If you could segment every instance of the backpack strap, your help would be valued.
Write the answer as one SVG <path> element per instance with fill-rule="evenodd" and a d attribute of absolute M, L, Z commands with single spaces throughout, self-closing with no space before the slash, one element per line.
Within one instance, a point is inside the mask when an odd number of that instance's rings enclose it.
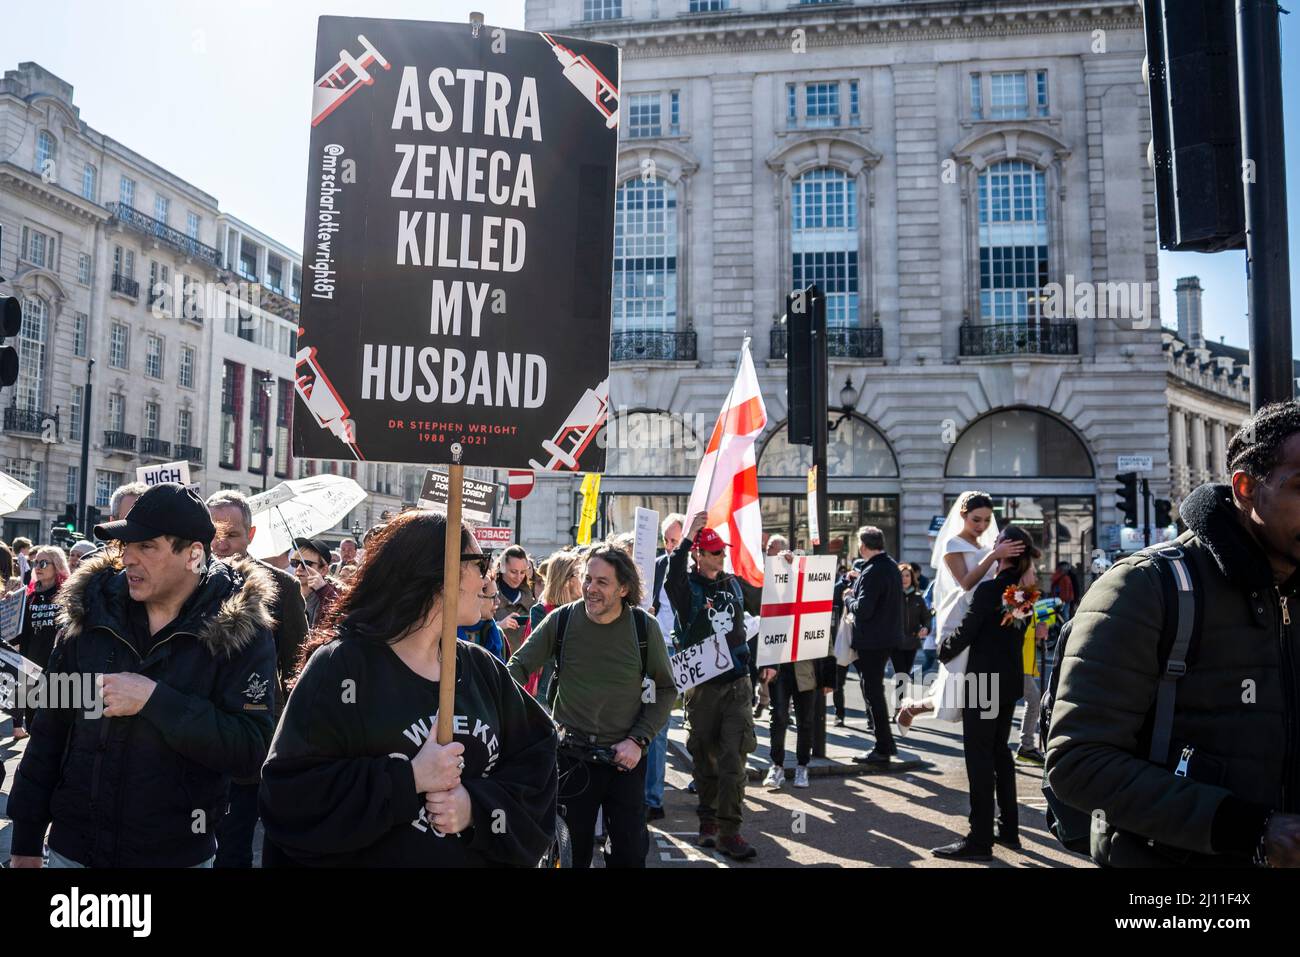
<path fill-rule="evenodd" d="M 544 692 L 547 704 L 553 706 L 557 697 L 560 674 L 563 663 L 563 642 L 575 603 L 570 603 L 558 608 L 556 644 L 554 653 L 555 669 Z"/>
<path fill-rule="evenodd" d="M 644 680 L 648 673 L 648 631 L 647 612 L 639 607 L 634 607 L 632 610 L 641 663 L 641 676 Z"/>
<path fill-rule="evenodd" d="M 1149 760 L 1163 767 L 1167 760 L 1174 720 L 1177 683 L 1187 671 L 1187 661 L 1196 626 L 1195 591 L 1191 564 L 1180 546 L 1161 548 L 1152 555 L 1162 579 L 1166 595 L 1174 598 L 1166 604 L 1164 638 L 1171 638 L 1157 691 L 1149 755 Z"/>

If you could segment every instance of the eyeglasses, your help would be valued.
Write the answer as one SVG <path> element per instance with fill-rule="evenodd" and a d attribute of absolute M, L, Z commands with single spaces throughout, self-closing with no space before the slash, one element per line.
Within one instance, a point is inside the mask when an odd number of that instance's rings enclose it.
<path fill-rule="evenodd" d="M 460 557 L 461 563 L 470 562 L 477 564 L 481 576 L 486 577 L 490 567 L 490 557 L 481 553 L 461 553 Z"/>
<path fill-rule="evenodd" d="M 307 567 L 315 569 L 320 568 L 322 563 L 301 559 L 290 559 L 288 564 L 293 568 Z"/>
<path fill-rule="evenodd" d="M 50 567 L 54 564 L 51 560 L 42 559 L 35 562 L 34 565 L 37 569 L 45 569 Z"/>

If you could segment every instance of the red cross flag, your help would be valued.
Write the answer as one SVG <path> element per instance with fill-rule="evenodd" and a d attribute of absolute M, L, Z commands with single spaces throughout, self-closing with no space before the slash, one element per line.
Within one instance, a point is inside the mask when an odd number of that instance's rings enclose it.
<path fill-rule="evenodd" d="M 688 519 L 707 510 L 707 526 L 717 532 L 727 545 L 728 568 L 755 587 L 763 586 L 762 518 L 759 505 L 755 442 L 767 424 L 767 416 L 746 338 L 742 346 L 736 378 L 706 448 L 687 508 Z"/>
<path fill-rule="evenodd" d="M 782 555 L 767 559 L 762 602 L 757 662 L 760 667 L 824 657 L 830 653 L 831 616 L 836 563 L 836 556 L 796 556 L 791 564 Z"/>

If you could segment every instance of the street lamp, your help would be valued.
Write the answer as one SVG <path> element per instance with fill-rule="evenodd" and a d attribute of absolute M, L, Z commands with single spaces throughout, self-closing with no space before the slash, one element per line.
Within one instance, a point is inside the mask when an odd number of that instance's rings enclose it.
<path fill-rule="evenodd" d="M 856 406 L 859 396 L 859 390 L 855 389 L 850 376 L 846 375 L 846 380 L 839 393 L 841 415 L 834 421 L 827 424 L 830 431 L 835 431 L 845 420 L 850 418 Z"/>
<path fill-rule="evenodd" d="M 269 461 L 273 451 L 270 442 L 270 415 L 271 399 L 274 389 L 275 378 L 269 373 L 265 373 L 261 376 L 260 383 L 264 397 L 262 441 L 263 451 L 262 469 L 263 473 L 263 491 L 267 490 L 268 477 L 270 469 Z"/>

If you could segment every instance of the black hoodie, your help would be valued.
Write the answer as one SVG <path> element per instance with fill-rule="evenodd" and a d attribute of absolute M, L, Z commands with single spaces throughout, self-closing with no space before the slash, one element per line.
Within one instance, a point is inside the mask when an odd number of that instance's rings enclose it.
<path fill-rule="evenodd" d="M 51 684 L 84 688 L 91 675 L 133 671 L 158 683 L 141 712 L 128 717 L 103 718 L 101 701 L 58 702 L 69 706 L 39 708 L 7 809 L 13 823 L 12 854 L 38 857 L 47 825 L 51 849 L 86 866 L 133 867 L 191 867 L 216 854 L 215 827 L 224 811 L 231 777 L 254 773 L 264 757 L 273 728 L 275 652 L 266 605 L 272 589 L 269 576 L 253 562 L 210 562 L 197 588 L 172 624 L 136 644 L 138 604 L 129 598 L 124 572 L 113 557 L 97 556 L 84 560 L 59 593 L 61 631 L 45 675 Z"/>
<path fill-rule="evenodd" d="M 557 782 L 556 733 L 552 721 L 539 704 L 512 680 L 504 664 L 482 648 L 460 640 L 457 647 L 454 739 L 465 746 L 462 782 L 472 801 L 472 828 L 459 835 L 441 836 L 428 823 L 410 761 L 435 730 L 440 686 L 412 672 L 387 643 L 335 639 L 314 652 L 291 694 L 262 773 L 261 812 L 268 840 L 293 863 L 317 866 L 452 867 L 535 866 L 554 838 Z"/>

